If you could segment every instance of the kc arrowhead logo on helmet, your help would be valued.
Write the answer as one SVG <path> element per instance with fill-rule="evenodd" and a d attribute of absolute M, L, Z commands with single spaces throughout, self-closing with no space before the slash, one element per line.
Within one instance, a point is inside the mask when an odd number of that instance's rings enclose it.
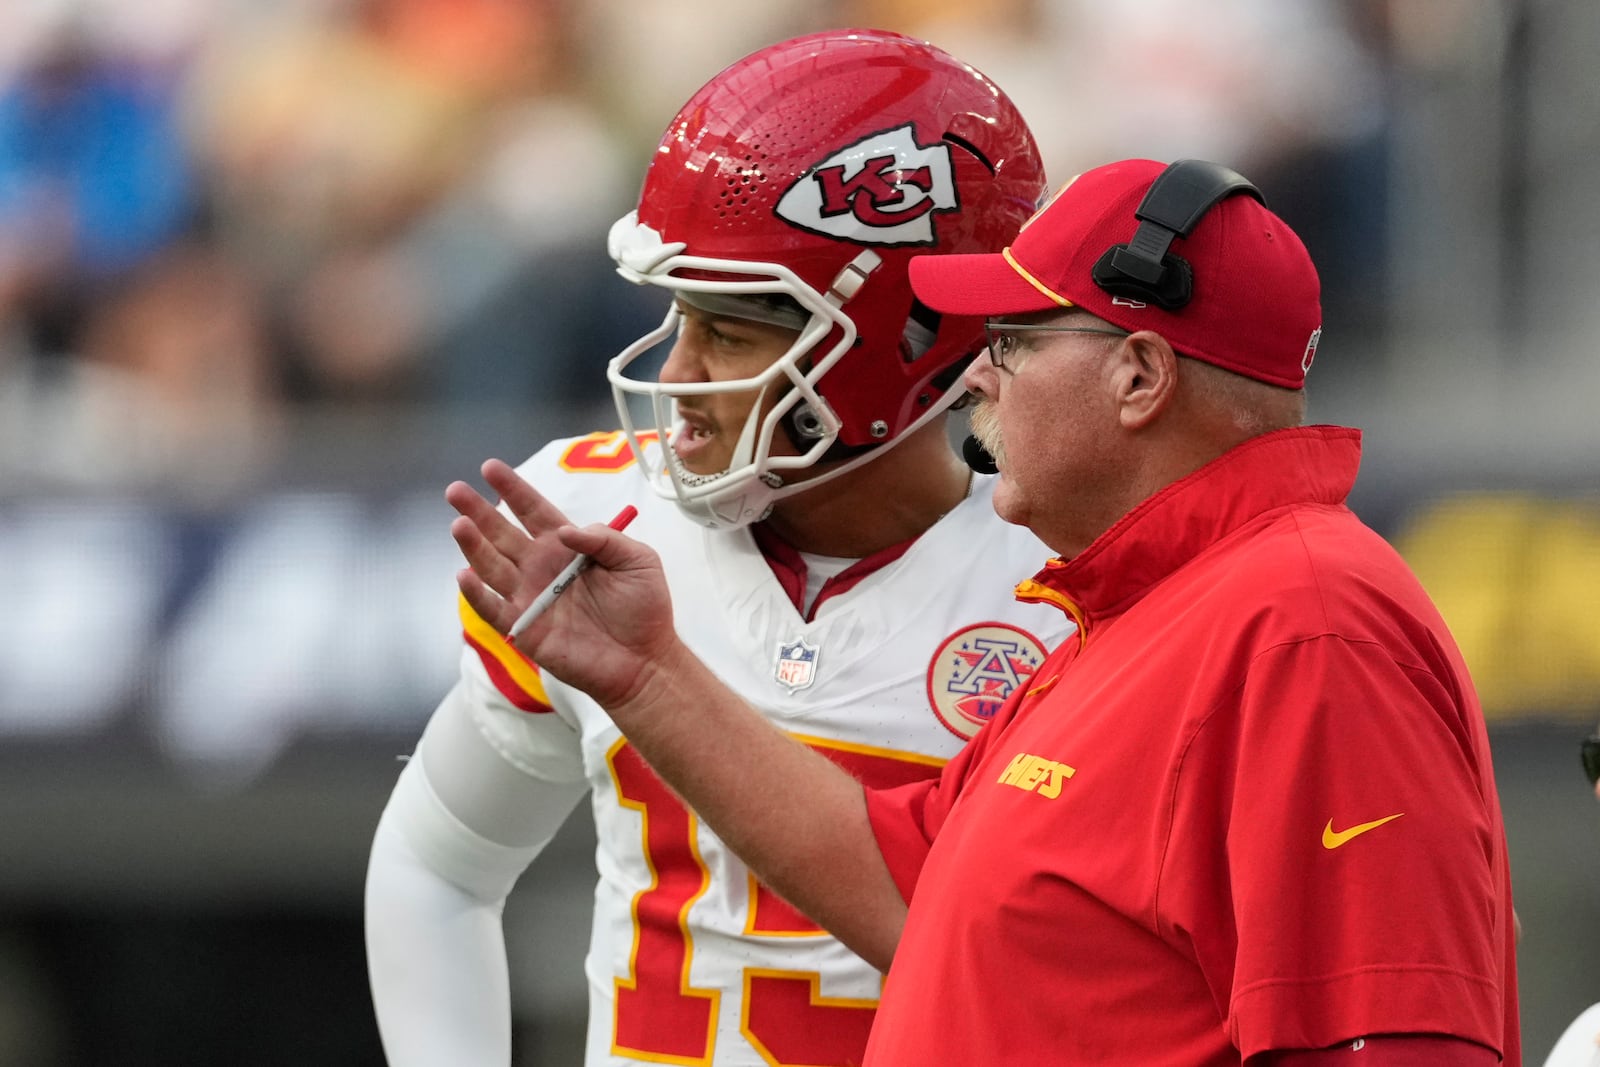
<path fill-rule="evenodd" d="M 935 214 L 959 208 L 948 144 L 918 145 L 911 123 L 869 136 L 838 150 L 800 176 L 781 197 L 775 212 L 788 222 L 809 231 L 860 243 L 891 245 L 936 245 Z"/>

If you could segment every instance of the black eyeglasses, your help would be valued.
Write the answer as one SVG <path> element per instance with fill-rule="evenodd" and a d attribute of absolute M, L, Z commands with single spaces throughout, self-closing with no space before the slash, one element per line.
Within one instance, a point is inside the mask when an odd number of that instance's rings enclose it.
<path fill-rule="evenodd" d="M 1600 782 L 1600 732 L 1584 739 L 1581 744 L 1581 756 L 1584 769 L 1591 787 Z"/>
<path fill-rule="evenodd" d="M 1066 326 L 1039 324 L 996 322 L 985 322 L 985 337 L 991 364 L 1014 375 L 1017 369 L 1015 357 L 1022 350 L 1019 334 L 1027 332 L 1049 332 L 1095 334 L 1114 337 L 1124 337 L 1129 335 L 1128 331 L 1108 327 Z"/>

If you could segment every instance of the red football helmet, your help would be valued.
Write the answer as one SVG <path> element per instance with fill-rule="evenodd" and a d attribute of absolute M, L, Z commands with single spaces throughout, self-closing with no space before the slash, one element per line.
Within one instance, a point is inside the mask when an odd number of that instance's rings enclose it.
<path fill-rule="evenodd" d="M 1043 169 L 1032 135 L 1012 103 L 987 77 L 928 43 L 880 30 L 836 30 L 804 36 L 763 49 L 730 66 L 695 94 L 672 120 L 649 165 L 638 208 L 614 224 L 607 245 L 625 279 L 667 287 L 689 302 L 735 306 L 750 294 L 784 294 L 801 308 L 790 323 L 801 330 L 790 352 L 760 376 L 732 382 L 666 385 L 627 377 L 627 368 L 677 329 L 677 312 L 610 362 L 608 372 L 624 427 L 655 488 L 706 525 L 737 526 L 764 518 L 775 500 L 868 461 L 943 411 L 963 395 L 959 372 L 983 343 L 981 320 L 938 316 L 913 303 L 906 264 L 916 254 L 997 252 L 1013 238 L 1045 192 Z M 674 397 L 769 387 L 785 391 L 775 410 L 751 413 L 728 471 L 714 476 L 692 475 L 673 461 L 672 436 L 682 431 Z M 649 397 L 660 447 L 641 449 L 628 397 Z M 839 460 L 827 474 L 793 483 L 782 473 Z M 781 427 L 801 454 L 773 456 L 771 445 Z"/>

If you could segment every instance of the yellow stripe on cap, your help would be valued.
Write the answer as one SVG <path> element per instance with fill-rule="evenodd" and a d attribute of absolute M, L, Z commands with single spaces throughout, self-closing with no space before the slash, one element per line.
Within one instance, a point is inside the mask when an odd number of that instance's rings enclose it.
<path fill-rule="evenodd" d="M 1027 282 L 1060 306 L 1067 307 L 1075 306 L 1073 302 L 1057 293 L 1040 281 L 1014 259 L 1011 252 L 1011 248 L 1007 246 L 1002 250 L 1001 254 L 1014 271 Z"/>

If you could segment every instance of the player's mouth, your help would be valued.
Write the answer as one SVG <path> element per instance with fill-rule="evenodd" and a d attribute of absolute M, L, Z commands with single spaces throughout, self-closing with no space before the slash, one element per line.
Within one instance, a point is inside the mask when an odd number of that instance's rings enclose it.
<path fill-rule="evenodd" d="M 680 409 L 678 413 L 681 420 L 681 426 L 672 438 L 672 449 L 683 467 L 691 473 L 702 474 L 720 473 L 726 467 L 726 457 L 717 457 L 712 454 L 718 434 L 714 422 L 701 413 Z"/>

